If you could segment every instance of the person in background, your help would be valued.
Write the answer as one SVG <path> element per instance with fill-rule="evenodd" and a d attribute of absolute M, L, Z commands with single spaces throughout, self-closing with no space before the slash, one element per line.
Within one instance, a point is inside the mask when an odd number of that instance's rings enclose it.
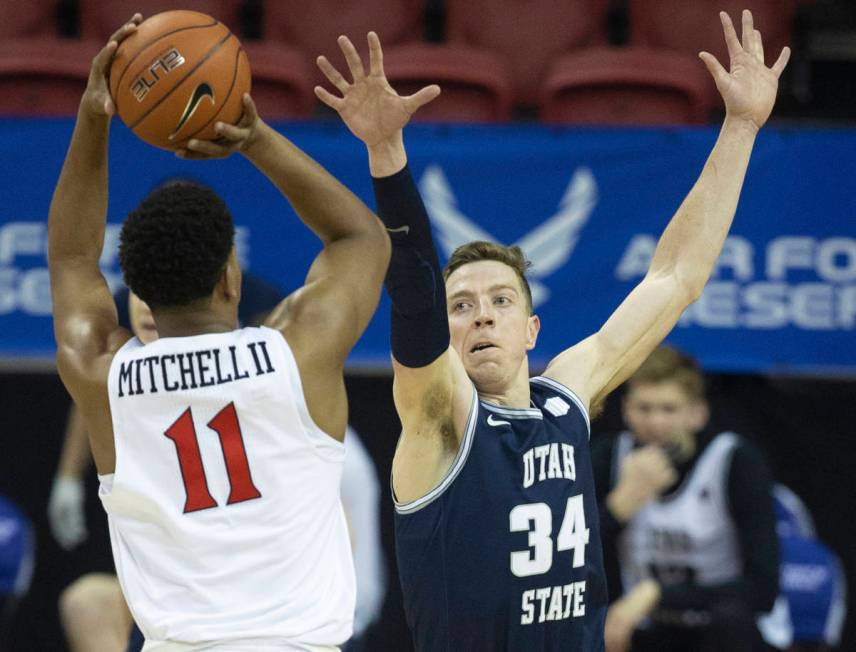
<path fill-rule="evenodd" d="M 32 525 L 18 507 L 5 497 L 0 496 L 0 650 L 7 650 L 7 638 L 18 603 L 28 591 L 31 583 L 34 567 L 35 540 Z"/>
<path fill-rule="evenodd" d="M 613 598 L 605 625 L 606 648 L 610 652 L 644 651 L 753 652 L 765 649 L 755 619 L 771 610 L 778 592 L 779 550 L 771 493 L 771 476 L 761 452 L 747 440 L 732 432 L 715 432 L 707 428 L 709 414 L 702 372 L 694 360 L 670 347 L 658 347 L 629 379 L 621 407 L 627 431 L 592 442 L 592 457 L 610 594 Z M 655 602 L 648 598 L 652 593 L 659 596 Z"/>

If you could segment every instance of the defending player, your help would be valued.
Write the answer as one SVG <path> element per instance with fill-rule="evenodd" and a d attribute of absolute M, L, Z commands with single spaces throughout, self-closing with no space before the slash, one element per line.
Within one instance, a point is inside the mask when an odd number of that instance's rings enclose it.
<path fill-rule="evenodd" d="M 708 53 L 701 54 L 725 101 L 727 113 L 720 135 L 700 177 L 661 237 L 649 272 L 598 332 L 554 358 L 542 376 L 530 380 L 526 352 L 535 346 L 540 324 L 532 309 L 521 250 L 485 243 L 466 244 L 455 252 L 441 275 L 426 214 L 407 167 L 402 131 L 413 112 L 440 92 L 436 85 L 400 98 L 385 80 L 377 35 L 369 34 L 370 64 L 368 75 L 350 40 L 339 38 L 353 81 L 348 81 L 323 57 L 317 62 L 342 98 L 317 87 L 317 96 L 334 109 L 368 149 L 379 214 L 392 237 L 393 251 L 386 286 L 392 302 L 392 339 L 394 398 L 403 428 L 393 465 L 398 563 L 408 621 L 418 650 L 558 650 L 591 651 L 604 649 L 603 628 L 607 602 L 588 443 L 588 413 L 636 369 L 675 324 L 682 311 L 701 294 L 730 227 L 756 134 L 773 109 L 779 77 L 790 54 L 786 48 L 772 68 L 765 68 L 760 34 L 753 27 L 751 14 L 744 11 L 742 46 L 726 13 L 721 16 L 731 62 L 729 73 Z"/>
<path fill-rule="evenodd" d="M 145 346 L 117 323 L 116 308 L 98 264 L 103 243 L 107 200 L 107 142 L 112 106 L 104 76 L 119 41 L 134 31 L 142 18 L 137 14 L 96 56 L 49 214 L 49 261 L 58 367 L 63 381 L 85 418 L 107 512 L 118 576 L 132 612 L 147 638 L 146 650 L 328 650 L 350 637 L 354 604 L 354 575 L 339 490 L 347 412 L 343 375 L 344 360 L 375 309 L 389 254 L 389 241 L 379 221 L 354 195 L 258 117 L 247 95 L 244 116 L 238 126 L 217 125 L 222 143 L 190 142 L 186 158 L 222 157 L 238 150 L 281 190 L 303 220 L 324 243 L 303 286 L 280 304 L 262 328 L 236 329 L 241 274 L 235 254 L 231 216 L 214 192 L 188 184 L 172 185 L 150 195 L 127 219 L 121 233 L 120 260 L 128 287 L 151 307 L 160 339 Z"/>

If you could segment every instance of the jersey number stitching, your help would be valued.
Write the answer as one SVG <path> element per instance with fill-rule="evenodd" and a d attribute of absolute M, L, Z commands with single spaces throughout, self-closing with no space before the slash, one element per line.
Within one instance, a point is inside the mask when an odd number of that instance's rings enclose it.
<path fill-rule="evenodd" d="M 530 503 L 516 506 L 510 511 L 509 519 L 511 532 L 529 532 L 528 550 L 512 552 L 510 557 L 511 571 L 517 578 L 547 573 L 552 566 L 553 556 L 552 524 L 552 511 L 547 503 Z M 577 569 L 585 564 L 585 546 L 589 543 L 590 531 L 585 522 L 583 496 L 579 494 L 568 498 L 565 514 L 556 541 L 556 551 L 573 550 L 572 566 Z"/>
<path fill-rule="evenodd" d="M 196 431 L 193 420 L 191 408 L 189 406 L 182 414 L 164 433 L 175 445 L 186 494 L 184 513 L 192 512 L 217 507 L 217 503 L 210 493 L 202 460 Z M 233 403 L 229 403 L 208 422 L 207 426 L 217 433 L 223 454 L 230 485 L 230 493 L 226 504 L 231 504 L 261 498 L 261 494 L 253 482 L 236 410 Z"/>

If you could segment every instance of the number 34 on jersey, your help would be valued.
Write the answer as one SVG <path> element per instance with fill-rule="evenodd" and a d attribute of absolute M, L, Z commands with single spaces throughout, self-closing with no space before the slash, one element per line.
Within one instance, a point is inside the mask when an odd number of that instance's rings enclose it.
<path fill-rule="evenodd" d="M 583 496 L 579 494 L 569 497 L 566 502 L 560 529 L 554 539 L 553 532 L 553 511 L 548 503 L 540 502 L 517 505 L 509 513 L 510 532 L 528 532 L 528 549 L 513 551 L 510 556 L 510 568 L 513 575 L 521 578 L 549 573 L 554 563 L 570 563 L 572 568 L 582 568 L 585 564 L 585 550 L 590 538 L 590 532 L 586 525 Z M 585 581 L 576 581 L 569 584 L 543 587 L 524 591 L 521 597 L 521 625 L 580 617 L 585 615 Z M 550 446 L 544 446 L 544 459 L 554 457 L 562 461 L 561 472 L 548 476 L 573 480 L 568 471 L 573 468 L 573 445 L 555 443 Z M 524 485 L 531 486 L 534 480 L 543 480 L 545 475 L 542 462 L 541 474 L 531 473 L 531 463 L 525 455 L 527 463 Z M 558 554 L 570 550 L 570 559 Z"/>

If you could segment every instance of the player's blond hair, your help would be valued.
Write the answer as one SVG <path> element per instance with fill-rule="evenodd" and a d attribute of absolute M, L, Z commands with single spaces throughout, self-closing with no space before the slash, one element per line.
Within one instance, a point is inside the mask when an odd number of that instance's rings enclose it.
<path fill-rule="evenodd" d="M 526 270 L 530 267 L 531 263 L 527 261 L 523 252 L 519 246 L 507 246 L 485 241 L 473 241 L 457 248 L 450 257 L 443 271 L 444 280 L 448 280 L 449 276 L 459 268 L 467 264 L 487 260 L 497 261 L 512 268 L 519 280 L 525 296 L 528 310 L 531 315 L 533 308 L 531 290 L 525 275 Z"/>
<path fill-rule="evenodd" d="M 628 387 L 645 384 L 655 384 L 665 382 L 675 382 L 682 388 L 689 398 L 696 400 L 702 400 L 705 396 L 705 383 L 703 374 L 696 360 L 689 356 L 669 346 L 662 346 L 657 348 L 628 380 Z"/>

